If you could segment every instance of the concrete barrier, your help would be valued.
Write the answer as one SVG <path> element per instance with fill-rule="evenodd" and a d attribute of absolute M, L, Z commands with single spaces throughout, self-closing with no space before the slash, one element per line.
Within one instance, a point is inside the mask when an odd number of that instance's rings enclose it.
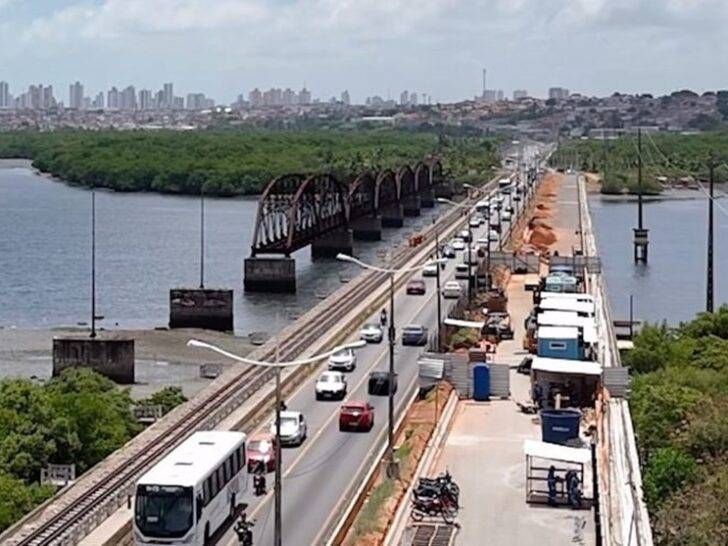
<path fill-rule="evenodd" d="M 177 288 L 170 290 L 170 311 L 169 328 L 199 328 L 220 331 L 233 331 L 233 291 L 228 289 Z"/>
<path fill-rule="evenodd" d="M 53 338 L 53 377 L 57 376 L 65 369 L 76 367 L 88 367 L 118 383 L 130 384 L 135 382 L 135 359 L 134 340 L 130 338 L 98 338 L 65 336 Z"/>

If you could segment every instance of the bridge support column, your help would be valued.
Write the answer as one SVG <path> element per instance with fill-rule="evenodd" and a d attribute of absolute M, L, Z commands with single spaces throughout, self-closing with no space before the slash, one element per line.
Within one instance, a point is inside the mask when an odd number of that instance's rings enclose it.
<path fill-rule="evenodd" d="M 169 328 L 200 328 L 221 331 L 233 331 L 233 290 L 224 289 L 179 288 L 170 290 L 170 311 Z"/>
<path fill-rule="evenodd" d="M 244 259 L 244 288 L 246 292 L 296 293 L 295 259 L 288 257 L 255 256 Z"/>
<path fill-rule="evenodd" d="M 421 202 L 419 195 L 412 196 L 403 198 L 403 211 L 405 216 L 410 217 L 420 216 Z"/>
<path fill-rule="evenodd" d="M 106 338 L 100 337 L 92 338 L 85 336 L 65 336 L 54 338 L 52 354 L 53 362 L 53 377 L 58 376 L 64 369 L 76 367 L 88 367 L 114 381 L 123 384 L 130 384 L 135 382 L 135 351 L 134 338 Z"/>
<path fill-rule="evenodd" d="M 430 208 L 434 207 L 435 203 L 435 197 L 434 192 L 432 187 L 428 187 L 420 190 L 420 203 L 423 208 Z"/>
<path fill-rule="evenodd" d="M 383 227 L 402 227 L 404 224 L 404 214 L 403 207 L 400 203 L 396 205 L 392 205 L 384 208 L 381 213 Z"/>
<path fill-rule="evenodd" d="M 377 216 L 367 216 L 354 219 L 350 223 L 351 227 L 352 227 L 354 240 L 367 241 L 377 241 L 381 240 L 382 224 L 382 218 Z"/>
<path fill-rule="evenodd" d="M 326 234 L 314 240 L 311 246 L 312 256 L 313 259 L 322 258 L 335 258 L 337 254 L 342 253 L 351 255 L 353 252 L 353 235 L 351 229 L 340 229 Z"/>
<path fill-rule="evenodd" d="M 452 199 L 454 195 L 454 190 L 450 184 L 441 184 L 434 187 L 433 191 L 436 198 L 441 198 Z"/>

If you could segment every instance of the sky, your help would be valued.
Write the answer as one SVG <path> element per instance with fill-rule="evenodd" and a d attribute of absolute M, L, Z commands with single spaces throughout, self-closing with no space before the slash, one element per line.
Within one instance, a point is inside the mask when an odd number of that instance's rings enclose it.
<path fill-rule="evenodd" d="M 348 89 L 355 103 L 372 94 L 397 98 L 403 89 L 430 94 L 434 102 L 449 102 L 471 98 L 482 91 L 482 68 L 488 68 L 488 88 L 503 89 L 509 96 L 514 89 L 527 89 L 532 96 L 545 96 L 549 87 L 560 86 L 588 95 L 605 96 L 614 92 L 662 94 L 685 88 L 701 91 L 728 88 L 728 0 L 0 0 L 0 79 L 9 82 L 15 95 L 32 83 L 54 84 L 57 98 L 67 101 L 68 85 L 77 79 L 86 85 L 86 94 L 128 85 L 155 90 L 172 80 L 177 95 L 201 91 L 220 102 L 232 102 L 239 93 L 255 88 L 308 86 L 315 96 L 325 100 Z"/>

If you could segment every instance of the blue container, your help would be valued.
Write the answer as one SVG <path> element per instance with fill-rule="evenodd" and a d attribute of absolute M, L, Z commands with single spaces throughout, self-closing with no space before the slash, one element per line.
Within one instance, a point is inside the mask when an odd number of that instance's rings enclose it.
<path fill-rule="evenodd" d="M 490 370 L 488 365 L 484 363 L 476 363 L 473 369 L 473 399 L 477 401 L 488 401 L 490 398 Z"/>
<path fill-rule="evenodd" d="M 557 444 L 566 444 L 568 440 L 578 438 L 579 434 L 579 426 L 581 415 L 581 411 L 571 409 L 555 410 L 541 410 L 540 415 L 542 430 L 542 441 Z"/>

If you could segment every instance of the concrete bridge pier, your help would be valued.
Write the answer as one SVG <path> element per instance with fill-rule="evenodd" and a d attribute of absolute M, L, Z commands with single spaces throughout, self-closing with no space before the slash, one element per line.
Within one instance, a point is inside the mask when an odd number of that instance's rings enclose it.
<path fill-rule="evenodd" d="M 252 256 L 244 260 L 244 288 L 246 292 L 296 293 L 295 261 L 292 257 L 276 256 Z"/>
<path fill-rule="evenodd" d="M 437 186 L 433 190 L 435 198 L 441 198 L 452 199 L 454 195 L 454 191 L 453 187 L 449 184 L 441 184 Z"/>
<path fill-rule="evenodd" d="M 395 227 L 393 228 L 403 227 L 404 223 L 404 212 L 402 204 L 397 204 L 388 206 L 382 209 L 381 215 L 383 227 Z"/>
<path fill-rule="evenodd" d="M 233 331 L 233 291 L 228 289 L 179 288 L 170 290 L 170 311 L 169 328 L 199 328 L 220 331 Z"/>
<path fill-rule="evenodd" d="M 367 241 L 377 241 L 381 240 L 382 230 L 382 218 L 378 216 L 368 216 L 354 219 L 350 223 L 353 233 L 354 240 Z"/>
<path fill-rule="evenodd" d="M 403 198 L 403 211 L 405 216 L 410 217 L 415 217 L 420 215 L 421 203 L 421 199 L 419 195 L 412 196 Z"/>
<path fill-rule="evenodd" d="M 434 207 L 435 203 L 435 195 L 432 187 L 427 187 L 420 190 L 420 201 L 421 207 L 426 208 L 430 208 Z"/>
<path fill-rule="evenodd" d="M 312 259 L 323 258 L 335 258 L 337 254 L 342 253 L 350 255 L 353 254 L 353 234 L 351 229 L 339 229 L 328 233 L 314 240 L 311 246 Z"/>
<path fill-rule="evenodd" d="M 64 369 L 78 367 L 88 367 L 112 380 L 117 383 L 126 384 L 132 384 L 135 380 L 135 346 L 133 338 L 111 338 L 99 333 L 99 337 L 92 338 L 87 336 L 66 336 L 54 338 L 52 354 L 53 362 L 53 377 L 58 376 Z"/>

